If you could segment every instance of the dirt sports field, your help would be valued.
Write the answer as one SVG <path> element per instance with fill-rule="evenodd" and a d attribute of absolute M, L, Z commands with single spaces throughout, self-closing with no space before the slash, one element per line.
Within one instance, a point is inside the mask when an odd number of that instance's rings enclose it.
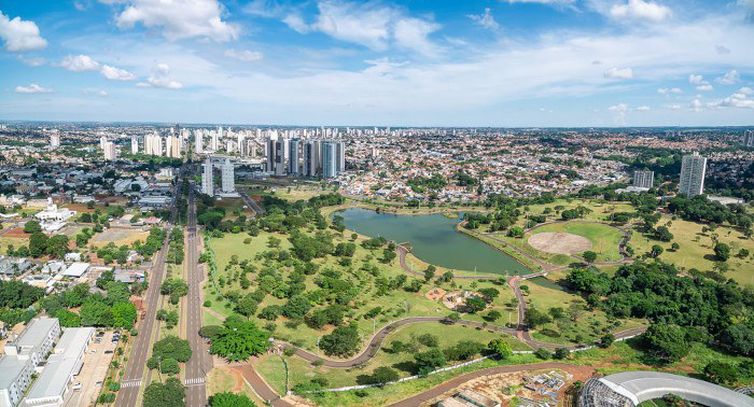
<path fill-rule="evenodd" d="M 581 253 L 592 248 L 592 244 L 587 238 L 574 234 L 558 232 L 545 232 L 532 235 L 528 240 L 528 244 L 537 250 L 548 253 L 569 255 Z"/>

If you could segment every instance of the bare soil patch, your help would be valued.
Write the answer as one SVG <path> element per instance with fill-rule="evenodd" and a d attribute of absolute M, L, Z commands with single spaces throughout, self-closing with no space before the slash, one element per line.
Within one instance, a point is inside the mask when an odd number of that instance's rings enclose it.
<path fill-rule="evenodd" d="M 555 254 L 563 254 L 568 255 L 579 254 L 592 248 L 592 243 L 585 237 L 569 233 L 557 232 L 543 232 L 532 235 L 528 240 L 528 244 L 539 251 Z"/>

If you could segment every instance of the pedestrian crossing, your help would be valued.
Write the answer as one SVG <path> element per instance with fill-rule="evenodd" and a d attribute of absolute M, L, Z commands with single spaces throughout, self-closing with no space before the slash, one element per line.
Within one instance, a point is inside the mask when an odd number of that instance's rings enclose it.
<path fill-rule="evenodd" d="M 123 382 L 122 382 L 120 387 L 122 388 L 139 387 L 141 384 L 141 380 L 128 380 Z"/>
<path fill-rule="evenodd" d="M 204 384 L 205 382 L 205 378 L 203 377 L 199 377 L 197 378 L 185 379 L 184 384 L 188 386 L 189 385 L 197 385 Z"/>

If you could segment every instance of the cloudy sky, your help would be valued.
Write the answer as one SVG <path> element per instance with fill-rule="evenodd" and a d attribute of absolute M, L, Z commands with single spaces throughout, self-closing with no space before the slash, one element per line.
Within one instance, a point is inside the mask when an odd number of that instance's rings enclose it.
<path fill-rule="evenodd" d="M 366 1 L 328 0 L 0 0 L 0 119 L 91 121 L 143 121 L 200 123 L 326 125 L 533 126 L 754 125 L 754 0 L 444 0 Z"/>

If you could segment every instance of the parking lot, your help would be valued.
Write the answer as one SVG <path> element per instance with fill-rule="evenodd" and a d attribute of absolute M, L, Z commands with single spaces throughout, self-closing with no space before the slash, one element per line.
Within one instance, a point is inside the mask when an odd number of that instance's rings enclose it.
<path fill-rule="evenodd" d="M 65 405 L 70 407 L 85 406 L 89 406 L 93 405 L 102 388 L 109 365 L 113 357 L 116 344 L 112 342 L 113 332 L 104 332 L 103 336 L 99 336 L 99 330 L 88 346 L 81 371 L 74 379 L 74 389 L 78 387 L 76 383 L 80 383 L 80 389 L 72 391 L 70 396 Z"/>

